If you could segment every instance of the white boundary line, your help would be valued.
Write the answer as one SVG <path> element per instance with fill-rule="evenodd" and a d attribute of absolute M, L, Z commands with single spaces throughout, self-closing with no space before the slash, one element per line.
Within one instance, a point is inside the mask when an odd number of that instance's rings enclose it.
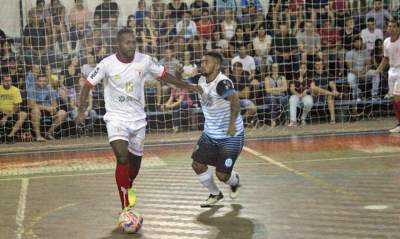
<path fill-rule="evenodd" d="M 26 200 L 28 190 L 29 182 L 29 178 L 22 178 L 21 181 L 21 189 L 19 197 L 18 207 L 16 217 L 17 232 L 16 230 L 17 236 L 16 234 L 17 239 L 21 239 L 24 232 L 24 224 L 23 224 L 25 216 Z"/>
<path fill-rule="evenodd" d="M 352 192 L 325 181 L 319 178 L 306 173 L 287 166 L 286 165 L 267 156 L 259 152 L 248 147 L 244 146 L 243 149 L 244 150 L 249 153 L 253 155 L 262 159 L 268 163 L 272 164 L 286 170 L 304 178 L 305 179 L 314 183 L 318 185 L 329 189 L 334 191 L 334 192 L 354 198 L 358 198 L 359 197 Z"/>

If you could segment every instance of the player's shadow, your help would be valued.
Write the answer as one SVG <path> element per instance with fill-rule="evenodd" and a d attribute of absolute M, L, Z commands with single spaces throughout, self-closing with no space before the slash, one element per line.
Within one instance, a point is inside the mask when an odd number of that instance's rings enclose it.
<path fill-rule="evenodd" d="M 205 225 L 210 226 L 216 227 L 218 233 L 215 239 L 250 239 L 253 237 L 255 226 L 253 222 L 249 219 L 241 217 L 239 217 L 239 213 L 243 206 L 239 204 L 231 204 L 233 210 L 229 212 L 222 216 L 215 217 L 213 216 L 223 205 L 217 205 L 213 207 L 209 210 L 202 213 L 198 215 L 197 220 L 198 221 Z"/>
<path fill-rule="evenodd" d="M 102 239 L 137 239 L 142 238 L 142 236 L 141 232 L 140 232 L 136 234 L 129 234 L 123 233 L 121 229 L 116 228 L 112 231 L 111 231 L 110 235 L 109 235 L 105 237 L 99 238 Z"/>

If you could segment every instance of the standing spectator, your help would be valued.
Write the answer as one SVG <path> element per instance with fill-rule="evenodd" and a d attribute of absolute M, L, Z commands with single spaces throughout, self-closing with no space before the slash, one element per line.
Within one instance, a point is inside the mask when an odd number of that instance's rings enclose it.
<path fill-rule="evenodd" d="M 25 26 L 23 35 L 24 37 L 23 41 L 24 49 L 25 62 L 29 64 L 36 60 L 44 54 L 47 46 L 47 39 L 44 22 L 40 20 L 38 16 L 34 14 L 29 14 L 29 20 L 28 25 Z"/>
<path fill-rule="evenodd" d="M 271 127 L 276 127 L 276 121 L 278 120 L 281 113 L 285 113 L 287 108 L 288 102 L 288 95 L 287 97 L 288 86 L 286 78 L 283 74 L 280 74 L 279 67 L 278 63 L 273 63 L 271 67 L 271 75 L 266 77 L 264 83 L 265 91 L 266 93 L 265 102 L 268 108 L 271 112 Z"/>
<path fill-rule="evenodd" d="M 316 32 L 312 22 L 310 21 L 306 21 L 304 27 L 304 31 L 298 32 L 296 36 L 299 49 L 302 55 L 302 62 L 314 62 L 314 59 L 318 56 L 318 54 L 320 58 L 323 58 L 319 54 L 320 53 L 321 48 L 321 44 L 320 35 Z"/>
<path fill-rule="evenodd" d="M 237 7 L 236 0 L 214 0 L 213 3 L 218 20 L 219 19 L 223 17 L 227 9 L 235 13 L 236 16 L 237 11 Z"/>
<path fill-rule="evenodd" d="M 28 15 L 31 16 L 37 17 L 39 20 L 40 21 L 44 22 L 46 21 L 50 21 L 50 14 L 49 10 L 46 6 L 45 0 L 36 0 L 36 6 L 29 10 Z"/>
<path fill-rule="evenodd" d="M 27 94 L 28 100 L 28 104 L 31 110 L 31 116 L 33 128 L 35 135 L 37 141 L 42 142 L 46 139 L 53 140 L 55 136 L 53 136 L 55 129 L 57 129 L 65 119 L 67 116 L 67 112 L 58 108 L 57 99 L 58 96 L 54 90 L 52 90 L 47 81 L 46 75 L 42 74 L 39 74 L 36 80 L 35 88 L 31 89 L 28 89 Z M 42 117 L 48 117 L 52 119 L 52 124 L 45 134 L 45 138 L 42 137 L 40 127 L 40 121 Z"/>
<path fill-rule="evenodd" d="M 186 3 L 181 1 L 182 0 L 170 0 L 172 1 L 168 3 L 167 7 L 169 11 L 169 17 L 170 17 L 175 20 L 175 22 L 179 21 L 183 16 L 183 15 L 188 9 L 187 5 Z"/>
<path fill-rule="evenodd" d="M 192 11 L 193 20 L 197 23 L 202 17 L 205 10 L 207 10 L 209 13 L 209 3 L 204 0 L 194 0 L 194 2 L 190 5 L 191 13 Z"/>
<path fill-rule="evenodd" d="M 74 50 L 78 40 L 83 39 L 87 34 L 85 33 L 91 32 L 90 25 L 91 18 L 91 14 L 88 9 L 83 3 L 83 0 L 75 0 L 75 4 L 73 6 L 70 10 L 68 16 L 68 18 L 70 26 L 69 30 L 70 34 L 70 39 L 72 42 L 72 47 Z"/>
<path fill-rule="evenodd" d="M 385 28 L 385 22 L 392 19 L 392 17 L 390 13 L 385 9 L 384 10 L 382 0 L 374 0 L 374 8 L 369 11 L 366 15 L 366 19 L 374 18 L 376 22 L 376 27 L 382 30 Z"/>
<path fill-rule="evenodd" d="M 150 17 L 150 13 L 147 9 L 145 0 L 139 0 L 137 9 L 135 13 L 136 22 L 136 26 L 139 28 L 145 27 L 144 26 L 144 18 L 146 17 Z"/>
<path fill-rule="evenodd" d="M 119 16 L 119 7 L 117 3 L 112 1 L 113 0 L 103 0 L 103 2 L 97 6 L 96 6 L 94 14 L 94 24 L 96 25 L 100 25 L 106 23 L 108 23 L 111 17 L 115 17 L 117 20 Z"/>
<path fill-rule="evenodd" d="M 356 37 L 354 40 L 354 48 L 346 53 L 346 63 L 348 71 L 347 74 L 347 79 L 350 86 L 352 90 L 353 99 L 357 99 L 359 102 L 363 93 L 365 97 L 366 92 L 361 90 L 359 87 L 360 82 L 364 82 L 364 86 L 368 81 L 372 81 L 372 98 L 378 98 L 380 80 L 379 75 L 373 73 L 370 69 L 370 64 L 371 62 L 370 55 L 367 50 L 363 48 L 363 45 L 360 37 Z"/>
<path fill-rule="evenodd" d="M 65 17 L 66 13 L 65 6 L 59 1 L 61 0 L 51 0 L 50 3 L 49 10 L 51 18 L 51 24 L 54 25 L 65 25 Z"/>
<path fill-rule="evenodd" d="M 203 40 L 210 40 L 211 38 L 212 33 L 215 31 L 215 26 L 209 14 L 209 10 L 208 9 L 204 9 L 202 13 L 201 20 L 197 21 L 197 29 L 199 33 Z"/>
<path fill-rule="evenodd" d="M 235 35 L 237 24 L 237 23 L 234 17 L 232 10 L 229 10 L 229 9 L 225 11 L 225 14 L 223 20 L 220 24 L 221 28 L 221 32 L 223 33 L 223 38 L 227 40 L 228 41 L 230 41 Z"/>
<path fill-rule="evenodd" d="M 361 32 L 361 36 L 363 44 L 365 44 L 366 48 L 367 49 L 370 54 L 375 47 L 375 42 L 378 38 L 379 39 L 383 40 L 383 33 L 381 29 L 377 28 L 376 27 L 375 19 L 373 17 L 369 17 L 371 18 L 367 19 L 367 28 L 363 29 Z"/>
<path fill-rule="evenodd" d="M 290 116 L 290 120 L 289 127 L 293 127 L 297 126 L 297 108 L 302 107 L 302 113 L 300 119 L 301 125 L 306 125 L 306 119 L 308 114 L 311 110 L 313 106 L 313 99 L 311 89 L 311 84 L 313 84 L 312 80 L 307 76 L 307 65 L 303 63 L 300 67 L 298 76 L 290 83 L 290 93 L 291 95 L 289 99 Z"/>
<path fill-rule="evenodd" d="M 27 112 L 20 110 L 20 105 L 22 101 L 20 90 L 16 87 L 12 85 L 12 79 L 7 68 L 2 68 L 2 83 L 0 86 L 0 127 L 6 127 L 7 122 L 11 121 L 16 123 L 12 127 L 11 131 L 9 133 L 5 132 L 6 136 L 5 138 L 7 143 L 15 143 L 15 135 L 22 126 L 27 117 Z"/>
<path fill-rule="evenodd" d="M 354 25 L 354 20 L 352 16 L 347 16 L 347 17 L 345 21 L 345 27 L 343 28 L 341 32 L 342 40 L 344 47 L 345 50 L 349 51 L 352 49 L 353 45 L 353 38 L 358 36 L 360 33 L 360 31 Z"/>
<path fill-rule="evenodd" d="M 250 78 L 249 76 L 250 81 L 253 81 L 255 78 L 255 73 L 256 67 L 254 58 L 248 54 L 246 46 L 242 45 L 241 47 L 240 45 L 239 55 L 238 55 L 231 60 L 231 64 L 232 66 L 237 62 L 241 62 L 243 66 L 243 70 L 244 70 L 250 73 Z"/>
<path fill-rule="evenodd" d="M 176 30 L 177 34 L 184 37 L 187 42 L 190 42 L 193 38 L 193 37 L 197 35 L 197 28 L 196 24 L 191 18 L 191 14 L 189 11 L 185 11 L 182 17 L 182 20 L 177 23 L 176 26 Z"/>
<path fill-rule="evenodd" d="M 275 57 L 274 61 L 283 67 L 283 70 L 287 79 L 292 79 L 292 73 L 298 71 L 299 65 L 298 48 L 297 41 L 295 37 L 289 33 L 288 24 L 282 21 L 279 26 L 279 33 L 274 34 L 272 41 L 272 45 L 275 53 Z"/>
<path fill-rule="evenodd" d="M 151 5 L 150 10 L 151 18 L 156 29 L 160 28 L 163 21 L 168 17 L 166 11 L 167 11 L 167 7 L 165 3 L 161 0 L 153 0 Z"/>

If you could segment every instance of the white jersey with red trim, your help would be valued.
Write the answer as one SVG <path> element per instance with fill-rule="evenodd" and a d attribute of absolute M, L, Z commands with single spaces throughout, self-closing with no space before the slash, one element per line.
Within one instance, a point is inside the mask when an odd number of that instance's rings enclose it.
<path fill-rule="evenodd" d="M 391 68 L 396 68 L 400 67 L 400 36 L 396 41 L 392 42 L 391 39 L 391 37 L 389 37 L 385 39 L 383 44 L 384 50 L 384 56 L 389 58 L 389 63 Z"/>
<path fill-rule="evenodd" d="M 150 56 L 137 52 L 136 52 L 133 60 L 128 63 L 124 63 L 119 60 L 115 54 L 109 56 L 103 59 L 89 75 L 87 80 L 91 85 L 95 85 L 99 83 L 103 80 L 104 88 L 104 96 L 106 112 L 104 120 L 116 119 L 126 121 L 135 121 L 144 120 L 146 116 L 144 109 L 145 102 L 144 95 L 144 81 L 162 77 L 165 72 L 165 68 L 154 61 Z"/>

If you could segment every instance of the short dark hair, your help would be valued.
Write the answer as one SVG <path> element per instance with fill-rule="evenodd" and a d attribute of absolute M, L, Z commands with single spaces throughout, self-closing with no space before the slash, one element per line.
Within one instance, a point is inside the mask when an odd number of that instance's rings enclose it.
<path fill-rule="evenodd" d="M 400 27 L 400 23 L 398 17 L 396 16 L 392 16 L 392 19 L 388 21 L 390 22 L 388 23 L 394 23 L 399 27 Z"/>
<path fill-rule="evenodd" d="M 209 51 L 211 52 L 206 52 L 204 55 L 204 56 L 208 56 L 212 57 L 217 60 L 218 64 L 220 64 L 221 65 L 223 61 L 223 57 L 220 53 L 213 51 Z"/>
<path fill-rule="evenodd" d="M 367 22 L 375 22 L 375 18 L 373 17 L 369 17 L 367 20 Z"/>
<path fill-rule="evenodd" d="M 117 36 L 117 40 L 119 41 L 122 35 L 127 34 L 132 34 L 134 37 L 134 31 L 133 33 L 132 29 L 128 28 L 122 28 L 122 29 L 118 31 Z"/>

